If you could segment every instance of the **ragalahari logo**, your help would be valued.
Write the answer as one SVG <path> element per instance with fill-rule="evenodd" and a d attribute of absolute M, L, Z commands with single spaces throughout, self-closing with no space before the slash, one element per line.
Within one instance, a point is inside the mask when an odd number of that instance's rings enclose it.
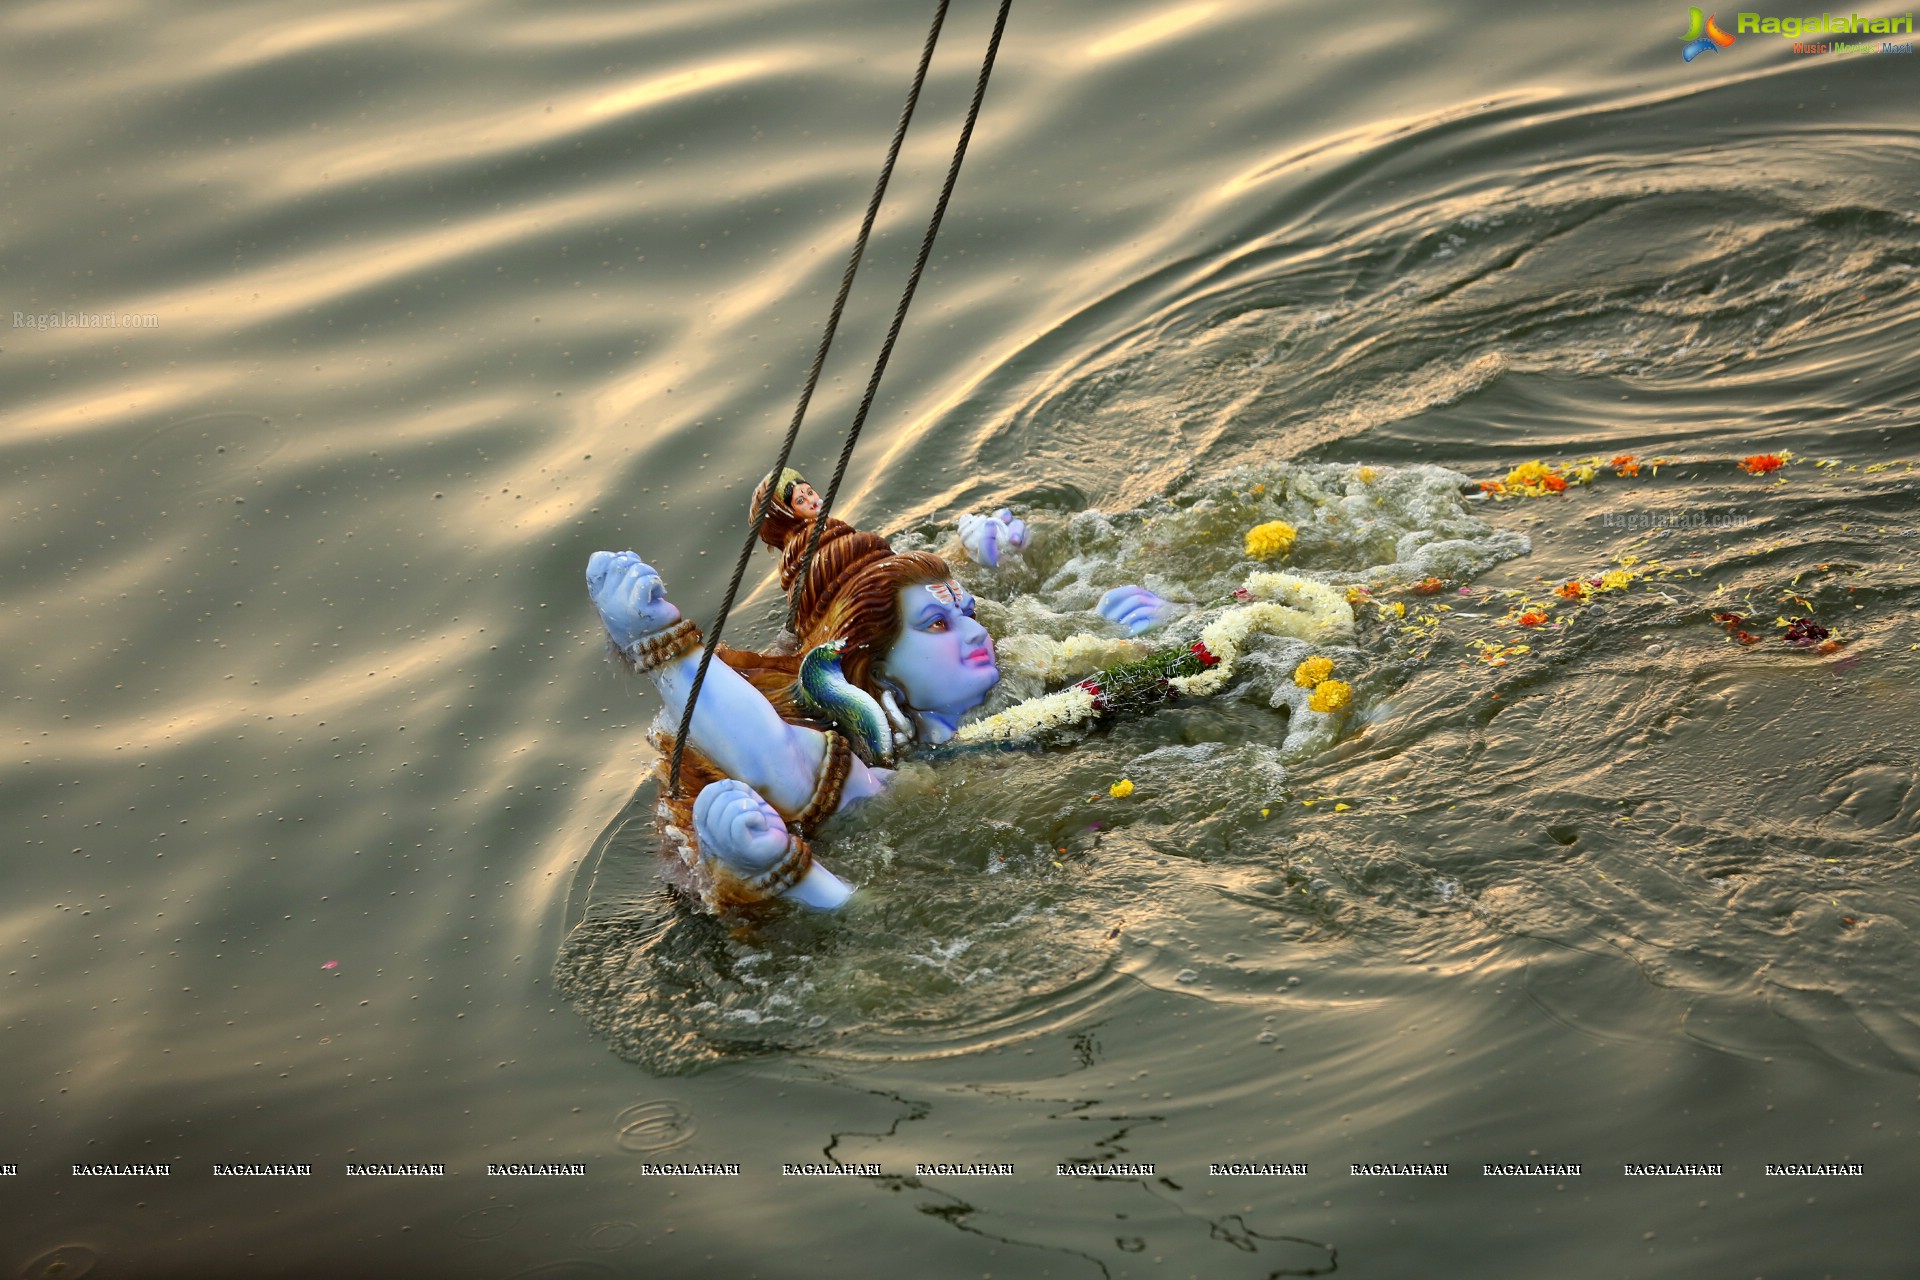
<path fill-rule="evenodd" d="M 1717 48 L 1724 49 L 1735 43 L 1735 37 L 1721 29 L 1715 21 L 1716 15 L 1703 15 L 1703 11 L 1697 7 L 1689 9 L 1689 23 L 1685 46 L 1682 51 L 1683 61 L 1690 62 L 1701 53 Z"/>

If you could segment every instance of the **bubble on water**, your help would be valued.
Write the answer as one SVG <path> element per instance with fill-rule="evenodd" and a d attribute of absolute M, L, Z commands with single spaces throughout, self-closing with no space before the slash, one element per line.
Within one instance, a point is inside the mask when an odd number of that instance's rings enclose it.
<path fill-rule="evenodd" d="M 83 1244 L 68 1244 L 53 1249 L 32 1259 L 19 1272 L 20 1280 L 74 1280 L 91 1272 L 98 1263 L 100 1256 L 96 1250 Z"/>
<path fill-rule="evenodd" d="M 586 1244 L 592 1248 L 609 1251 L 625 1247 L 639 1237 L 639 1229 L 635 1224 L 620 1222 L 610 1222 L 596 1225 L 588 1230 L 585 1239 Z"/>
<path fill-rule="evenodd" d="M 693 1137 L 696 1127 L 693 1117 L 677 1101 L 659 1100 L 632 1105 L 622 1111 L 614 1118 L 618 1145 L 624 1150 L 638 1152 L 658 1152 L 683 1145 Z"/>

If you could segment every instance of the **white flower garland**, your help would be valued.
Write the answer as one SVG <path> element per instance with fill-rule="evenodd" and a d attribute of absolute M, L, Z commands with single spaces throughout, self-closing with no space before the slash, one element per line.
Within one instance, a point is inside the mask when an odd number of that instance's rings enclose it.
<path fill-rule="evenodd" d="M 1064 640 L 1054 640 L 1043 635 L 1027 634 L 1010 637 L 996 644 L 997 653 L 1003 665 L 1031 672 L 1047 682 L 1081 676 L 1109 665 L 1141 657 L 1151 651 L 1152 645 L 1136 639 L 1079 633 Z"/>
<path fill-rule="evenodd" d="M 1225 686 L 1249 636 L 1255 632 L 1311 640 L 1351 632 L 1354 621 L 1351 607 L 1342 594 L 1321 583 L 1288 574 L 1263 572 L 1250 575 L 1244 590 L 1257 601 L 1229 610 L 1207 626 L 1199 639 L 1220 663 L 1197 675 L 1172 679 L 1170 683 L 1178 692 L 1196 697 L 1212 694 Z"/>
<path fill-rule="evenodd" d="M 1311 640 L 1351 633 L 1354 623 L 1353 610 L 1340 591 L 1319 582 L 1280 572 L 1257 572 L 1249 576 L 1243 590 L 1252 602 L 1229 609 L 1204 629 L 1199 640 L 1219 662 L 1196 676 L 1172 678 L 1170 685 L 1183 694 L 1202 697 L 1225 686 L 1248 638 L 1255 632 Z M 1049 730 L 1093 719 L 1099 708 L 1088 689 L 1078 685 L 1020 703 L 994 715 L 961 727 L 952 741 L 969 744 L 1011 741 Z M 1117 643 L 1082 634 L 1060 643 L 1040 637 L 1021 638 L 1049 674 L 1059 669 L 1070 675 L 1074 665 L 1100 652 L 1100 646 Z M 1122 654 L 1138 657 L 1140 644 L 1128 641 Z"/>
<path fill-rule="evenodd" d="M 1017 740 L 1049 729 L 1082 722 L 1092 718 L 1097 713 L 1093 696 L 1085 689 L 1077 685 L 1058 692 L 1026 700 L 990 717 L 962 726 L 954 736 L 953 741 L 968 744 Z"/>

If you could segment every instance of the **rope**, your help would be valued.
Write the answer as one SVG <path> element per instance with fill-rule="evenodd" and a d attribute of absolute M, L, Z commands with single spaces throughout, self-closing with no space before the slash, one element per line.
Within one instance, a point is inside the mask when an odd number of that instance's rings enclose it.
<path fill-rule="evenodd" d="M 921 92 L 951 0 L 938 0 L 936 10 L 909 90 L 822 335 L 773 470 L 775 476 L 786 467 L 820 377 Z M 756 510 L 726 593 L 703 651 L 675 738 L 669 777 L 669 796 L 678 797 L 682 757 L 699 695 L 774 495 L 775 485 L 771 485 Z"/>
<path fill-rule="evenodd" d="M 823 499 L 796 582 L 804 584 L 860 434 L 875 400 L 877 391 L 923 273 L 951 197 L 974 130 L 1009 15 L 1012 0 L 1002 0 L 967 113 L 944 183 L 901 297 Z M 795 630 L 797 595 L 789 604 L 787 630 Z"/>

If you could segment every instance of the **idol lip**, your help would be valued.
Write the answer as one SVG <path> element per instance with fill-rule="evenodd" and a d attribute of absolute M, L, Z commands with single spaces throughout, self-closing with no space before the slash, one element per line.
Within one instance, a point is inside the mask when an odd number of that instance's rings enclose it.
<path fill-rule="evenodd" d="M 982 646 L 966 654 L 963 660 L 969 665 L 994 665 L 994 657 L 992 649 L 986 646 Z"/>

